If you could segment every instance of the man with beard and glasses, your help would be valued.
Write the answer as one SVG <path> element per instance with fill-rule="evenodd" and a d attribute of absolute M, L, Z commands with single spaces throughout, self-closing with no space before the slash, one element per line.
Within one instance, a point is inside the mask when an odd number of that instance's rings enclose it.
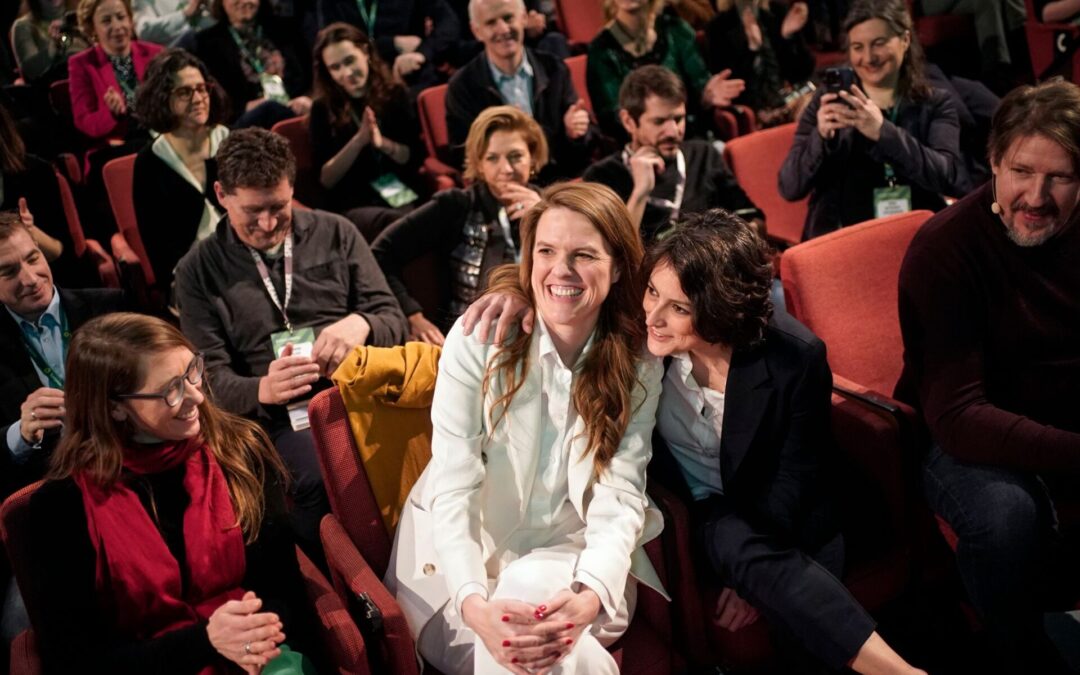
<path fill-rule="evenodd" d="M 895 395 L 919 409 L 934 441 L 924 463 L 924 489 L 932 509 L 948 523 L 958 536 L 957 561 L 970 599 L 990 633 L 1003 672 L 1063 673 L 1064 668 L 1043 631 L 1043 611 L 1070 608 L 1080 595 L 1078 524 L 1065 517 L 1058 526 L 1054 503 L 1075 502 L 1080 481 L 1080 226 L 1080 87 L 1058 80 L 1016 89 L 1006 96 L 993 119 L 988 151 L 994 177 L 990 182 L 929 220 L 916 235 L 904 259 L 899 282 L 899 315 L 904 343 L 904 370 Z"/>
<path fill-rule="evenodd" d="M 484 51 L 461 68 L 450 80 L 446 100 L 446 118 L 453 159 L 458 166 L 463 164 L 465 143 L 472 121 L 486 108 L 501 105 L 512 105 L 534 118 L 544 131 L 550 151 L 549 162 L 540 177 L 540 183 L 545 184 L 555 179 L 577 177 L 585 167 L 600 137 L 562 59 L 542 51 L 527 49 L 524 43 L 529 17 L 523 0 L 470 0 L 468 8 L 472 32 L 484 46 Z"/>
<path fill-rule="evenodd" d="M 763 233 L 763 215 L 739 186 L 716 147 L 704 140 L 685 140 L 686 122 L 686 90 L 680 78 L 663 66 L 651 65 L 633 70 L 623 82 L 619 93 L 620 119 L 630 138 L 626 147 L 593 165 L 586 171 L 583 179 L 608 185 L 626 201 L 632 218 L 639 226 L 647 243 L 663 231 L 683 213 L 694 213 L 721 207 L 753 223 Z"/>
<path fill-rule="evenodd" d="M 327 378 L 356 345 L 391 346 L 402 342 L 407 334 L 406 319 L 362 236 L 346 218 L 326 212 L 292 208 L 296 162 L 284 137 L 255 127 L 232 132 L 217 152 L 218 180 L 213 187 L 226 215 L 211 235 L 194 246 L 178 265 L 175 278 L 181 328 L 204 355 L 206 371 L 217 404 L 227 411 L 261 422 L 290 471 L 294 529 L 308 556 L 322 559 L 317 525 L 329 508 L 306 416 L 307 401 L 313 393 L 330 385 Z"/>

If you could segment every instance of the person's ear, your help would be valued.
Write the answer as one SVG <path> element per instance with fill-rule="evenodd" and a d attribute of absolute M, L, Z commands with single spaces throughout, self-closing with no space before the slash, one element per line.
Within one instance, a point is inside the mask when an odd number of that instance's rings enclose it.
<path fill-rule="evenodd" d="M 621 267 L 617 266 L 613 268 L 612 282 L 613 284 L 618 282 L 621 277 Z"/>
<path fill-rule="evenodd" d="M 632 138 L 635 136 L 638 126 L 630 114 L 626 109 L 619 109 L 619 120 L 629 136 Z"/>
<path fill-rule="evenodd" d="M 127 420 L 127 413 L 118 403 L 113 403 L 110 410 L 110 415 L 115 421 L 119 422 L 123 422 Z"/>
<path fill-rule="evenodd" d="M 220 181 L 214 181 L 214 188 L 215 194 L 219 203 L 223 203 L 227 194 Z"/>

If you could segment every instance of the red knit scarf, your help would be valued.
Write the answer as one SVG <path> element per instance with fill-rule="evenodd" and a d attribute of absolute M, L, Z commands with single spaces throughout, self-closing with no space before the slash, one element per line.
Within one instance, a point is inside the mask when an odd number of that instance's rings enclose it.
<path fill-rule="evenodd" d="M 223 602 L 243 597 L 241 585 L 245 572 L 245 546 L 222 470 L 201 438 L 125 450 L 124 467 L 133 474 L 152 474 L 185 465 L 183 485 L 191 500 L 183 515 L 183 533 L 187 569 L 183 572 L 137 495 L 122 479 L 107 490 L 83 473 L 74 476 L 83 498 L 89 533 L 96 552 L 96 587 L 104 606 L 113 609 L 120 634 L 136 639 L 147 639 L 206 620 Z M 202 673 L 217 672 L 211 666 Z"/>

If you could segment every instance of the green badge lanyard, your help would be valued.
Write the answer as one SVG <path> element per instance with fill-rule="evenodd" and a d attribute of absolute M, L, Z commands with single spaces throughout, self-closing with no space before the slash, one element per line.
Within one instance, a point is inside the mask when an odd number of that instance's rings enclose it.
<path fill-rule="evenodd" d="M 45 376 L 52 387 L 58 389 L 63 389 L 64 380 L 59 377 L 55 369 L 47 363 L 44 355 L 23 331 L 22 336 L 32 361 Z M 62 356 L 67 354 L 71 333 L 65 312 L 60 307 L 60 325 L 62 341 Z"/>
<path fill-rule="evenodd" d="M 255 71 L 257 75 L 261 76 L 264 72 L 265 68 L 260 59 L 249 51 L 243 42 L 239 34 L 234 27 L 230 26 L 229 32 L 240 51 L 242 56 Z M 261 37 L 261 32 L 260 27 L 256 27 L 256 37 Z"/>
<path fill-rule="evenodd" d="M 888 187 L 892 188 L 896 186 L 896 175 L 892 165 L 888 162 L 884 162 L 884 174 Z M 895 125 L 897 119 L 902 98 L 896 101 L 893 106 L 889 115 L 889 121 Z"/>
<path fill-rule="evenodd" d="M 374 39 L 375 26 L 378 4 L 377 0 L 372 0 L 369 5 L 362 0 L 356 0 L 362 19 L 367 27 L 369 38 Z"/>

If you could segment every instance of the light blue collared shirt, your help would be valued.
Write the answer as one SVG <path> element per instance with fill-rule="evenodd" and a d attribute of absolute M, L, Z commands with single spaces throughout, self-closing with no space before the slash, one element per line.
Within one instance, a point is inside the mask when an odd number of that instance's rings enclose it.
<path fill-rule="evenodd" d="M 34 346 L 60 381 L 64 380 L 64 362 L 65 358 L 61 323 L 61 310 L 59 292 L 54 288 L 53 296 L 49 305 L 36 322 L 28 321 L 5 306 L 5 308 L 19 327 L 28 342 Z M 8 428 L 6 441 L 16 462 L 24 461 L 29 453 L 36 448 L 24 440 L 21 434 L 21 424 L 18 420 Z M 33 359 L 30 359 L 43 387 L 53 387 L 48 377 Z"/>
<path fill-rule="evenodd" d="M 526 54 L 523 52 L 521 64 L 513 74 L 507 75 L 500 70 L 488 59 L 488 64 L 493 79 L 505 102 L 521 110 L 531 117 L 533 115 L 532 102 L 534 72 Z"/>

